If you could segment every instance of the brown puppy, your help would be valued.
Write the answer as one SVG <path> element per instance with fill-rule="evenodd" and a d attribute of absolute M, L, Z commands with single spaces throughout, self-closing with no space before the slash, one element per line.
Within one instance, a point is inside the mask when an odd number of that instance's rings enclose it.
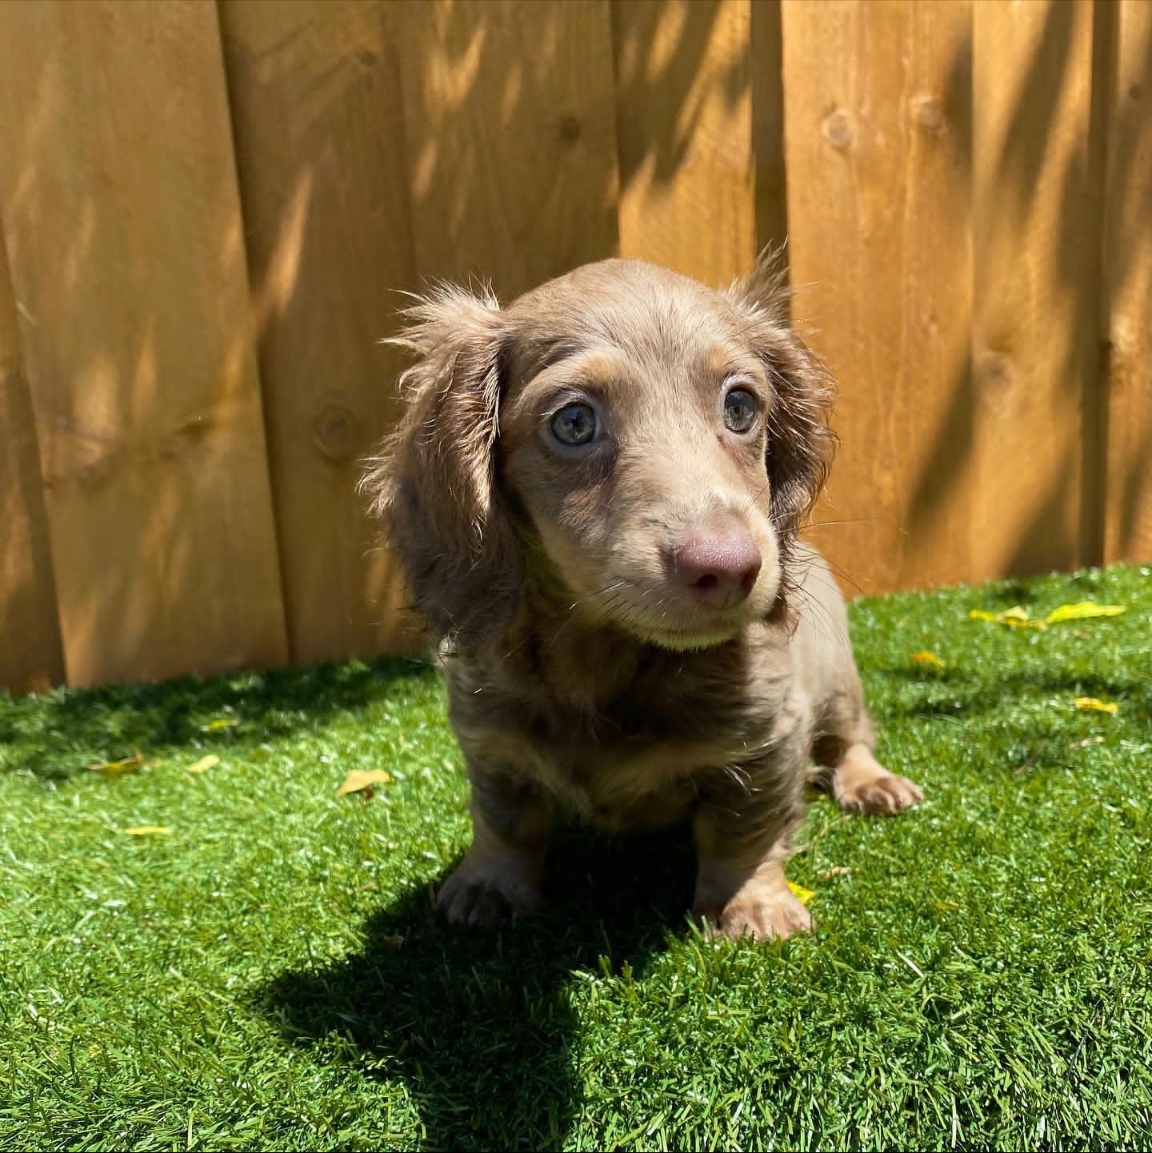
<path fill-rule="evenodd" d="M 821 559 L 795 537 L 823 482 L 833 440 L 824 422 L 830 382 L 781 317 L 778 282 L 764 265 L 743 285 L 721 294 L 669 271 L 634 261 L 611 260 L 577 269 L 500 308 L 493 299 L 444 288 L 422 300 L 402 341 L 419 359 L 403 378 L 411 407 L 365 479 L 415 599 L 442 654 L 452 722 L 472 783 L 473 844 L 438 896 L 450 921 L 485 924 L 539 905 L 550 818 L 557 804 L 613 829 L 692 818 L 699 857 L 694 914 L 729 936 L 783 937 L 811 922 L 786 885 L 783 868 L 809 776 L 825 784 L 848 811 L 895 813 L 921 800 L 917 786 L 879 766 L 848 639 L 844 605 Z"/>

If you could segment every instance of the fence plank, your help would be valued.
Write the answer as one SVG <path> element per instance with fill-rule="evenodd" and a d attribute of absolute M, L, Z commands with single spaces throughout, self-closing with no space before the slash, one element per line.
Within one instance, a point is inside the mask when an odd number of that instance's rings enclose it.
<path fill-rule="evenodd" d="M 378 342 L 395 330 L 402 289 L 415 286 L 396 34 L 388 4 L 314 0 L 290 4 L 224 0 L 220 10 L 260 342 L 260 364 L 292 657 L 298 661 L 411 650 L 420 643 L 399 609 L 404 597 L 395 563 L 380 549 L 356 490 L 361 460 L 398 415 L 394 388 L 403 360 Z"/>
<path fill-rule="evenodd" d="M 453 2 L 396 4 L 397 34 L 404 44 L 420 47 L 402 54 L 401 65 L 416 270 L 421 277 L 488 278 L 503 299 L 514 295 L 579 264 L 612 255 L 616 246 L 616 132 L 609 9 L 606 0 L 579 3 Z"/>
<path fill-rule="evenodd" d="M 620 169 L 620 253 L 671 267 L 711 284 L 725 284 L 748 271 L 756 253 L 756 211 L 750 51 L 751 0 L 614 0 L 612 11 L 616 67 Z"/>
<path fill-rule="evenodd" d="M 780 248 L 788 239 L 787 202 L 787 184 L 784 145 L 784 113 L 782 11 L 782 0 L 757 0 L 752 6 L 750 27 L 752 126 L 752 142 L 755 166 L 756 249 Z"/>
<path fill-rule="evenodd" d="M 22 303 L 21 340 L 38 428 L 66 667 L 72 684 L 151 679 L 186 670 L 281 663 L 286 649 L 258 383 L 247 317 L 246 274 L 216 9 L 189 1 L 149 3 L 9 3 L 0 7 L 0 197 L 16 296 Z"/>
<path fill-rule="evenodd" d="M 55 593 L 32 410 L 19 347 L 16 305 L 11 289 L 5 247 L 0 236 L 0 446 L 0 586 L 0 690 L 42 690 L 63 680 L 63 665 L 55 603 Z"/>
<path fill-rule="evenodd" d="M 1087 558 L 1083 536 L 1094 511 L 1083 504 L 1083 489 L 1093 481 L 1083 467 L 1084 405 L 1094 403 L 1098 371 L 1100 202 L 1098 141 L 1092 136 L 1092 6 L 1079 0 L 1012 4 L 998 0 L 974 5 L 974 163 L 975 313 L 973 336 L 973 374 L 976 409 L 973 578 L 1074 567 Z"/>
<path fill-rule="evenodd" d="M 971 6 L 967 3 L 932 4 L 830 0 L 820 3 L 784 5 L 786 153 L 794 318 L 839 378 L 836 426 L 842 435 L 841 449 L 811 534 L 852 588 L 870 591 L 955 579 L 973 568 L 969 535 L 971 408 L 969 363 L 972 257 L 969 229 Z"/>
<path fill-rule="evenodd" d="M 1113 11 L 1116 18 L 1116 52 L 1110 106 L 1105 265 L 1106 318 L 1111 349 L 1105 531 L 1105 560 L 1152 560 L 1152 368 L 1152 188 L 1152 6 L 1144 0 L 1122 0 Z"/>

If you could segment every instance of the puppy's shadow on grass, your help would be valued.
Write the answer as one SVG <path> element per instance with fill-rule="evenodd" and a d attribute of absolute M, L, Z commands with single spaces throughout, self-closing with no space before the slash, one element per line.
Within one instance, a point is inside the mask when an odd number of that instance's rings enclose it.
<path fill-rule="evenodd" d="M 358 954 L 326 967 L 287 972 L 257 994 L 258 1005 L 293 1043 L 321 1049 L 333 1059 L 355 1062 L 368 1076 L 403 1079 L 424 1123 L 423 1146 L 438 1149 L 556 1149 L 582 1107 L 576 1046 L 579 972 L 612 973 L 627 965 L 637 975 L 665 949 L 669 934 L 684 932 L 694 876 L 694 856 L 687 828 L 648 836 L 612 838 L 581 829 L 560 834 L 551 854 L 547 910 L 538 917 L 510 924 L 495 932 L 447 926 L 432 907 L 428 891 L 412 893 L 370 917 L 364 927 L 364 947 Z"/>

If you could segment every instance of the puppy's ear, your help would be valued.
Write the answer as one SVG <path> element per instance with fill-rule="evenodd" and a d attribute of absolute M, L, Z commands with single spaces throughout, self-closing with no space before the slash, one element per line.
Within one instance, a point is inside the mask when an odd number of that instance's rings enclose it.
<path fill-rule="evenodd" d="M 778 253 L 764 252 L 749 279 L 732 287 L 729 294 L 755 351 L 766 368 L 775 393 L 768 419 L 766 466 L 769 480 L 772 516 L 783 551 L 788 549 L 822 490 L 837 442 L 827 423 L 834 392 L 830 375 L 788 324 L 786 275 Z"/>
<path fill-rule="evenodd" d="M 499 486 L 496 461 L 504 325 L 499 306 L 489 293 L 479 298 L 459 288 L 442 287 L 422 299 L 408 313 L 411 324 L 392 342 L 413 352 L 418 359 L 400 378 L 409 405 L 398 427 L 370 462 L 362 483 L 400 561 L 407 586 L 435 641 L 447 640 L 452 648 L 468 650 L 509 622 L 516 610 L 523 588 L 523 558 L 519 538 Z"/>

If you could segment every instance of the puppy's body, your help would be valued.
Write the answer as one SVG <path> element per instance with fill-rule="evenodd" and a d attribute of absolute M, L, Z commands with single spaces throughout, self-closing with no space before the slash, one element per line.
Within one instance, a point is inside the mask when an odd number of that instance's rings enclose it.
<path fill-rule="evenodd" d="M 753 622 L 731 640 L 705 650 L 667 651 L 612 631 L 589 633 L 559 615 L 548 630 L 537 618 L 521 638 L 512 632 L 508 652 L 493 650 L 474 660 L 445 660 L 452 725 L 470 761 L 500 762 L 510 776 L 536 785 L 575 813 L 612 828 L 648 827 L 681 819 L 708 789 L 742 780 L 743 766 L 767 760 L 771 776 L 786 777 L 786 793 L 797 789 L 795 757 L 773 755 L 798 743 L 807 750 L 830 707 L 858 720 L 860 741 L 869 738 L 862 699 L 850 655 L 842 607 L 816 554 L 804 549 L 795 562 L 807 579 L 797 590 L 798 613 L 794 622 Z M 809 654 L 838 647 L 844 660 L 806 660 Z"/>
<path fill-rule="evenodd" d="M 821 419 L 827 383 L 807 352 L 780 321 L 764 277 L 727 296 L 639 262 L 611 261 L 577 270 L 499 311 L 492 302 L 449 293 L 421 308 L 411 342 L 422 359 L 409 375 L 416 392 L 408 417 L 371 478 L 417 601 L 445 647 L 450 714 L 472 781 L 473 846 L 439 895 L 451 919 L 479 923 L 533 910 L 539 902 L 549 823 L 557 805 L 614 828 L 660 824 L 691 816 L 700 858 L 694 910 L 729 935 L 783 936 L 808 924 L 808 914 L 787 889 L 782 869 L 812 757 L 844 807 L 892 813 L 920 799 L 914 785 L 883 770 L 870 755 L 872 733 L 851 655 L 843 603 L 821 559 L 794 540 L 797 524 L 820 488 L 830 441 Z"/>

